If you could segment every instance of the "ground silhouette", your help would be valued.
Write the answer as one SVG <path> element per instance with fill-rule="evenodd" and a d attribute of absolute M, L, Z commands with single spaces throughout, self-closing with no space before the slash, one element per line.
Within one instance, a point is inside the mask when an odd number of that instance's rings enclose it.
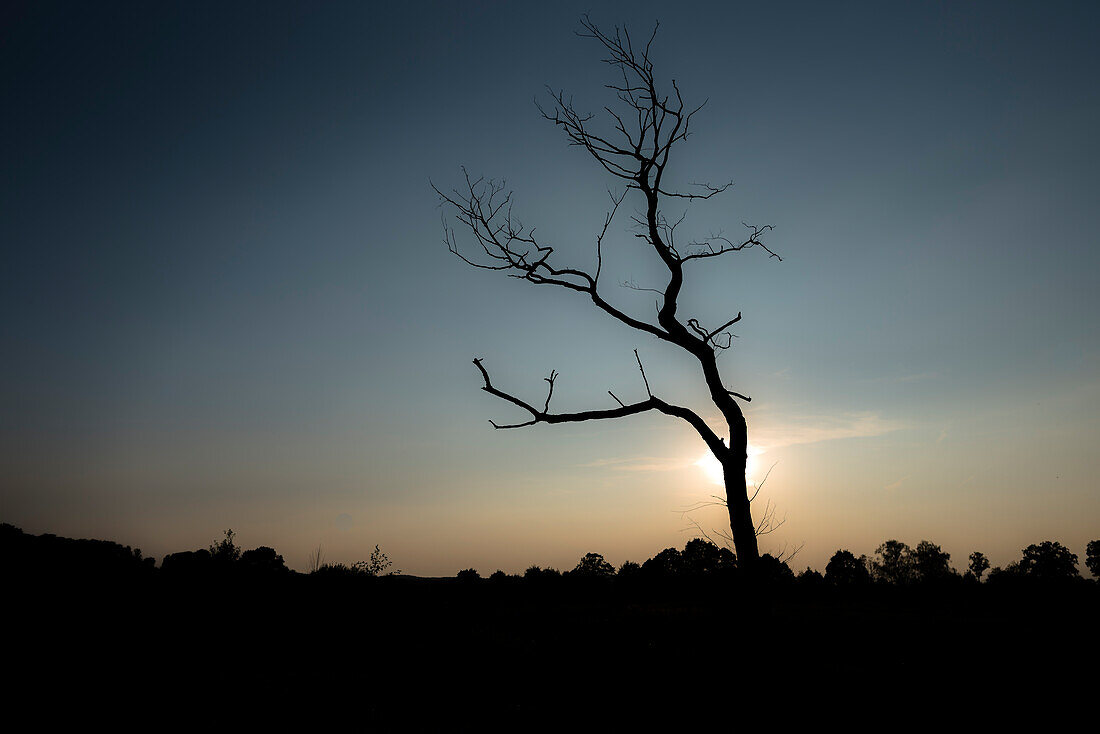
<path fill-rule="evenodd" d="M 769 574 L 739 570 L 734 554 L 699 538 L 616 569 L 598 553 L 586 554 L 567 572 L 533 566 L 520 576 L 497 572 L 485 579 L 473 568 L 449 578 L 420 578 L 328 563 L 308 574 L 290 570 L 273 547 L 242 550 L 228 534 L 229 544 L 169 554 L 158 567 L 134 549 L 111 542 L 35 536 L 5 524 L 0 527 L 0 560 L 10 629 L 20 631 L 7 645 L 6 668 L 20 671 L 27 698 L 64 691 L 109 698 L 124 690 L 134 701 L 227 700 L 275 706 L 314 690 L 330 701 L 354 701 L 357 721 L 367 723 L 412 716 L 406 723 L 442 721 L 460 710 L 470 726 L 493 715 L 535 717 L 553 702 L 554 710 L 609 706 L 606 696 L 644 697 L 636 713 L 692 695 L 723 696 L 770 680 L 856 682 L 872 687 L 885 671 L 908 686 L 963 684 L 982 690 L 1006 690 L 1042 670 L 1053 681 L 1097 653 L 1094 626 L 1100 607 L 1100 583 L 1063 573 L 1074 554 L 1053 541 L 1024 548 L 1020 562 L 981 581 L 938 563 L 943 555 L 934 544 L 885 543 L 873 558 L 838 550 L 822 574 L 811 568 L 796 574 L 775 558 L 760 564 Z M 591 699 L 571 700 L 579 679 L 603 692 Z M 738 639 L 709 633 L 722 624 L 749 630 Z M 906 574 L 888 566 L 910 557 L 913 567 Z M 768 605 L 748 604 L 765 586 Z M 743 671 L 729 661 L 751 659 L 751 670 Z"/>

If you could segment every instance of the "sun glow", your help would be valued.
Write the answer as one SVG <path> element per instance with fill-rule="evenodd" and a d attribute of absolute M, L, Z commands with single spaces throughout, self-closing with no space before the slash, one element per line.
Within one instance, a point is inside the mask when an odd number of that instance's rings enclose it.
<path fill-rule="evenodd" d="M 708 481 L 718 485 L 724 485 L 724 479 L 722 465 L 712 453 L 707 450 L 694 464 L 702 470 Z M 747 449 L 746 480 L 750 484 L 754 481 L 757 465 L 756 457 L 765 451 L 748 443 Z"/>

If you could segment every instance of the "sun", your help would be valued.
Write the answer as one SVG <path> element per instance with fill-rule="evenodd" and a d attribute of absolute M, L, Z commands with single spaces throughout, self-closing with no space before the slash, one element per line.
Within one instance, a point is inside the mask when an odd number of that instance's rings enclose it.
<path fill-rule="evenodd" d="M 723 472 L 721 464 L 711 452 L 706 451 L 694 464 L 701 469 L 708 481 L 714 484 L 722 486 L 724 482 Z M 756 457 L 765 451 L 749 443 L 747 447 L 746 480 L 751 483 L 757 467 Z"/>

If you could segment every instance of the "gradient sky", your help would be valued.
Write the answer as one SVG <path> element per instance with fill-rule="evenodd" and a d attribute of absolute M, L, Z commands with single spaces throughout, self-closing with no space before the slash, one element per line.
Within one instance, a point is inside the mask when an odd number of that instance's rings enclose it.
<path fill-rule="evenodd" d="M 578 108 L 598 110 L 608 101 L 598 47 L 573 35 L 585 10 L 602 27 L 625 23 L 640 36 L 662 21 L 653 53 L 659 77 L 676 78 L 688 101 L 710 100 L 670 172 L 678 181 L 736 181 L 726 196 L 692 208 L 683 227 L 700 236 L 768 222 L 781 264 L 754 250 L 694 266 L 681 311 L 711 323 L 743 311 L 738 340 L 721 361 L 729 386 L 754 397 L 747 414 L 757 480 L 774 465 L 756 506 L 770 501 L 787 522 L 761 545 L 766 552 L 804 546 L 791 566 L 821 568 L 838 547 L 869 554 L 885 539 L 938 541 L 961 569 L 974 549 L 1003 566 L 1033 541 L 1058 540 L 1079 554 L 1100 532 L 1100 315 L 1098 10 L 1094 3 L 683 3 L 589 3 L 4 3 L 0 24 L 0 519 L 31 532 L 114 539 L 154 555 L 206 546 L 231 526 L 244 546 L 273 545 L 299 570 L 319 543 L 330 560 L 364 559 L 377 542 L 406 573 L 450 576 L 463 567 L 520 572 L 532 563 L 570 569 L 584 552 L 640 561 L 695 535 L 682 512 L 720 490 L 695 463 L 706 450 L 689 426 L 664 416 L 494 432 L 486 420 L 518 417 L 509 406 L 481 392 L 471 358 L 482 356 L 499 387 L 539 401 L 550 369 L 557 369 L 556 409 L 612 408 L 608 388 L 627 401 L 644 396 L 632 351 L 639 349 L 656 395 L 690 404 L 719 426 L 691 360 L 596 311 L 579 297 L 467 268 L 441 244 L 440 207 L 429 185 L 457 186 L 461 169 L 507 180 L 521 218 L 557 248 L 560 263 L 588 268 L 612 181 L 539 115 L 533 103 L 548 84 L 574 92 Z M 622 226 L 607 240 L 612 277 L 657 287 L 661 270 Z M 643 317 L 652 313 L 652 294 L 613 287 L 608 296 Z M 710 506 L 692 514 L 704 529 L 723 528 L 725 511 Z"/>

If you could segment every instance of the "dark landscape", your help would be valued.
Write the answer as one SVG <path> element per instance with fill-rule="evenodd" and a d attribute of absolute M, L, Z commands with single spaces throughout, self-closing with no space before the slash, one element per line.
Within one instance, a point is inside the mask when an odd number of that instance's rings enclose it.
<path fill-rule="evenodd" d="M 1042 701 L 1047 686 L 1068 692 L 1088 683 L 1097 650 L 1095 626 L 1100 610 L 1100 583 L 1078 576 L 1075 556 L 1055 542 L 1030 546 L 1017 564 L 989 572 L 982 581 L 896 543 L 892 564 L 888 543 L 870 560 L 839 553 L 823 575 L 809 568 L 797 574 L 768 555 L 753 578 L 739 572 L 731 553 L 701 539 L 616 570 L 594 553 L 566 572 L 535 567 L 520 575 L 479 576 L 471 568 L 446 579 L 387 574 L 384 553 L 357 565 L 325 564 L 308 573 L 290 571 L 276 551 L 264 547 L 242 552 L 230 534 L 209 548 L 169 555 L 158 565 L 135 549 L 107 541 L 35 536 L 5 524 L 0 529 L 0 563 L 7 609 L 19 634 L 9 641 L 8 669 L 22 670 L 29 696 L 61 689 L 80 695 L 125 691 L 145 702 L 197 695 L 204 706 L 220 701 L 270 703 L 313 695 L 352 700 L 360 717 L 390 718 L 417 704 L 428 719 L 465 709 L 464 726 L 509 712 L 536 715 L 554 701 L 555 710 L 607 709 L 614 697 L 653 691 L 652 711 L 668 711 L 682 695 L 698 696 L 712 705 L 771 680 L 779 687 L 756 692 L 756 698 L 853 688 L 877 692 L 873 706 L 902 706 L 925 690 L 962 686 L 989 699 L 1016 695 L 1026 682 L 1030 702 Z M 1100 571 L 1099 543 L 1090 545 L 1089 567 Z"/>

